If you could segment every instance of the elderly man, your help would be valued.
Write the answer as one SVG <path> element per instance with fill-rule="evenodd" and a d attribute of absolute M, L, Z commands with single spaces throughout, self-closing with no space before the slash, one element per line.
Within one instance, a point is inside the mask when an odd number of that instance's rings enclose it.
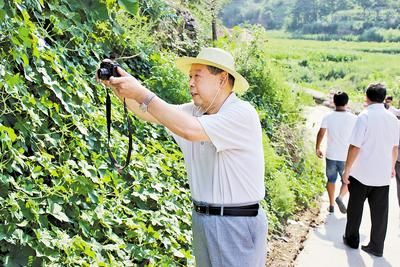
<path fill-rule="evenodd" d="M 364 202 L 368 199 L 372 221 L 369 245 L 361 246 L 364 251 L 375 256 L 382 257 L 387 227 L 388 217 L 388 202 L 390 178 L 395 175 L 395 163 L 397 158 L 399 139 L 399 124 L 397 118 L 382 105 L 386 95 L 386 87 L 379 83 L 369 85 L 366 91 L 366 95 L 367 109 L 362 112 L 358 117 L 350 139 L 350 146 L 348 152 L 345 168 L 342 178 L 344 183 L 348 184 L 349 196 L 345 234 L 343 238 L 345 244 L 352 248 L 358 248 L 360 239 L 359 236 L 359 229 L 362 218 Z"/>
<path fill-rule="evenodd" d="M 126 99 L 128 107 L 142 119 L 165 126 L 173 136 L 183 152 L 194 206 L 192 220 L 194 253 L 197 266 L 265 266 L 267 222 L 265 213 L 259 206 L 259 201 L 263 199 L 265 193 L 264 182 L 264 161 L 262 141 L 262 130 L 257 112 L 250 104 L 238 98 L 234 92 L 244 92 L 248 87 L 248 83 L 235 69 L 233 57 L 226 51 L 216 48 L 203 48 L 196 58 L 184 57 L 177 60 L 177 67 L 189 76 L 189 88 L 193 102 L 177 106 L 168 104 L 142 85 L 139 81 L 120 68 L 117 69 L 121 77 L 111 77 L 108 81 L 104 81 L 105 85 L 111 87 L 118 96 Z"/>

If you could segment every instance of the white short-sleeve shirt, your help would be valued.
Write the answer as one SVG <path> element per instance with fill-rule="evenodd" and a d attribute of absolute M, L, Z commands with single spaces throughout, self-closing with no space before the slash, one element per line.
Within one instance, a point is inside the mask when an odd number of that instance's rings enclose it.
<path fill-rule="evenodd" d="M 398 146 L 399 142 L 399 133 L 400 131 L 398 119 L 389 111 L 385 109 L 383 104 L 372 104 L 367 107 L 358 117 L 350 139 L 350 144 L 360 148 L 359 154 L 355 160 L 349 174 L 358 180 L 363 184 L 370 186 L 383 186 L 390 185 L 390 181 L 392 168 L 392 151 L 394 146 Z"/>
<path fill-rule="evenodd" d="M 392 106 L 391 107 L 390 105 L 388 110 L 393 113 L 396 117 L 399 116 L 400 116 L 400 109 L 398 109 Z"/>
<path fill-rule="evenodd" d="M 321 128 L 327 129 L 327 141 L 326 158 L 331 160 L 342 161 L 346 160 L 349 144 L 349 139 L 356 121 L 357 116 L 350 112 L 344 111 L 334 111 L 324 117 L 321 124 Z"/>
<path fill-rule="evenodd" d="M 257 112 L 249 103 L 239 99 L 233 92 L 226 100 L 220 109 L 216 114 L 196 116 L 197 107 L 192 103 L 179 106 L 180 109 L 198 118 L 200 123 L 212 142 L 192 142 L 172 133 L 183 153 L 193 200 L 219 205 L 223 204 L 228 205 L 247 204 L 257 202 L 263 199 L 265 194 L 264 179 L 264 158 L 262 140 L 262 131 L 260 122 Z"/>

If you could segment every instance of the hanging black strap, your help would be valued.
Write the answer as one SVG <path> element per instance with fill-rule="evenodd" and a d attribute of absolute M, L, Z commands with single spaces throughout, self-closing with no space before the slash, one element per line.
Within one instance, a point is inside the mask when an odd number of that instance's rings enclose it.
<path fill-rule="evenodd" d="M 111 98 L 107 89 L 106 104 L 106 112 L 107 128 L 107 132 L 108 140 L 107 149 L 112 165 L 120 171 L 121 171 L 126 168 L 129 164 L 131 156 L 133 146 L 132 141 L 133 130 L 132 129 L 132 122 L 130 116 L 129 116 L 125 98 L 124 99 L 124 111 L 127 123 L 128 131 L 128 139 L 129 137 L 128 146 L 128 150 L 126 159 L 125 163 L 123 167 L 117 163 L 117 162 L 111 151 L 110 145 L 111 133 Z"/>

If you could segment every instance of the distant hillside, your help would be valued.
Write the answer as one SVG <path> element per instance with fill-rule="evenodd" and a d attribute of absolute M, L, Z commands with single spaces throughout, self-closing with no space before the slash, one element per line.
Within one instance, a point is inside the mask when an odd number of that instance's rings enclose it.
<path fill-rule="evenodd" d="M 230 4 L 226 5 L 220 13 L 220 16 L 224 24 L 229 27 L 244 23 L 257 24 L 262 24 L 267 30 L 276 29 L 285 30 L 291 33 L 303 36 L 312 35 L 318 35 L 320 39 L 348 39 L 366 41 L 400 41 L 400 1 L 394 0 L 249 0 L 245 1 L 239 0 L 232 0 Z"/>

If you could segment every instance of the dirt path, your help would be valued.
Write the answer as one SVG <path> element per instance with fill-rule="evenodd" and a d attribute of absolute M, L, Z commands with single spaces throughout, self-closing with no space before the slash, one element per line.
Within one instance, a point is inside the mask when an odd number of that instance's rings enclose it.
<path fill-rule="evenodd" d="M 268 244 L 269 248 L 266 267 L 293 267 L 298 256 L 304 248 L 304 243 L 309 235 L 311 229 L 312 229 L 322 222 L 318 221 L 319 213 L 319 208 L 311 208 L 301 213 L 296 215 L 293 219 L 288 221 L 288 225 L 285 228 L 285 232 L 281 235 L 272 237 Z"/>
<path fill-rule="evenodd" d="M 285 267 L 294 266 L 298 255 L 304 248 L 304 243 L 312 229 L 318 226 L 322 221 L 319 216 L 320 210 L 320 206 L 316 207 L 313 207 L 296 215 L 293 219 L 288 221 L 288 224 L 283 235 L 279 235 L 273 236 L 269 243 L 269 248 L 267 266 L 274 267 Z M 306 119 L 306 126 L 308 130 L 307 138 L 310 146 L 314 146 L 316 135 L 319 129 L 320 123 L 322 120 L 323 116 L 331 111 L 331 109 L 325 106 L 317 105 L 318 106 L 306 107 L 304 110 L 304 115 Z M 321 147 L 325 148 L 325 143 L 323 143 Z"/>

